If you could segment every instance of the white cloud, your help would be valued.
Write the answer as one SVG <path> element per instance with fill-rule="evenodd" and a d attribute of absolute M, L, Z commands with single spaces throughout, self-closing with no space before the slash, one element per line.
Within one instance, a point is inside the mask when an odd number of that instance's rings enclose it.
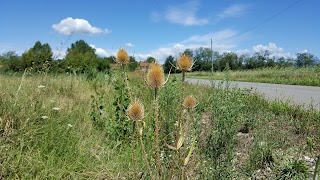
<path fill-rule="evenodd" d="M 236 31 L 228 29 L 220 31 L 210 33 L 203 35 L 196 35 L 189 38 L 183 41 L 184 43 L 197 42 L 210 42 L 211 38 L 213 41 L 214 42 L 216 42 L 228 39 L 236 35 L 237 33 Z"/>
<path fill-rule="evenodd" d="M 63 59 L 66 55 L 66 50 L 64 49 L 63 51 L 62 49 L 60 50 L 56 49 L 58 50 L 53 50 L 53 58 L 56 59 Z"/>
<path fill-rule="evenodd" d="M 152 21 L 157 22 L 163 19 L 167 20 L 171 23 L 180 24 L 186 26 L 204 25 L 209 23 L 209 20 L 205 18 L 201 18 L 197 17 L 197 13 L 199 9 L 199 5 L 198 1 L 194 0 L 189 1 L 189 2 L 175 6 L 172 6 L 163 12 L 165 13 L 153 12 L 151 13 L 151 17 Z"/>
<path fill-rule="evenodd" d="M 90 44 L 90 46 L 96 50 L 95 52 L 96 54 L 97 55 L 101 57 L 106 57 L 112 55 L 112 54 L 107 52 L 107 50 L 100 48 L 96 47 L 96 45 L 94 45 Z"/>
<path fill-rule="evenodd" d="M 168 56 L 171 55 L 175 57 L 176 57 L 186 49 L 196 50 L 197 49 L 201 47 L 207 48 L 211 47 L 210 41 L 211 37 L 214 41 L 214 42 L 212 46 L 213 50 L 218 52 L 221 53 L 230 51 L 232 48 L 236 47 L 236 43 L 232 40 L 220 42 L 220 43 L 217 41 L 223 40 L 230 37 L 235 35 L 238 32 L 231 30 L 226 29 L 222 31 L 214 32 L 203 35 L 197 35 L 187 38 L 187 39 L 180 42 L 174 43 L 164 47 L 161 47 L 150 52 L 151 53 L 141 54 L 136 54 L 136 59 L 141 61 L 146 60 L 147 57 L 151 56 L 156 58 L 159 62 L 159 63 L 163 63 Z"/>
<path fill-rule="evenodd" d="M 271 53 L 278 53 L 283 51 L 283 48 L 279 47 L 274 43 L 271 43 L 271 41 L 268 45 L 264 45 L 260 44 L 255 46 L 253 46 L 253 51 L 256 52 L 261 53 L 259 52 L 269 51 Z"/>
<path fill-rule="evenodd" d="M 247 11 L 248 7 L 248 5 L 239 4 L 235 4 L 231 6 L 225 9 L 225 10 L 218 14 L 218 17 L 221 19 L 232 17 L 236 17 L 241 15 L 245 13 Z"/>
<path fill-rule="evenodd" d="M 280 47 L 279 47 L 274 43 L 270 42 L 268 45 L 264 45 L 260 44 L 252 47 L 253 51 L 253 53 L 265 53 L 263 52 L 268 51 L 270 55 L 270 57 L 277 57 L 275 58 L 282 57 L 286 57 L 284 58 L 292 57 L 291 53 L 287 52 L 284 52 L 284 49 Z"/>
<path fill-rule="evenodd" d="M 124 44 L 129 47 L 134 47 L 134 45 L 133 44 L 129 42 L 129 43 Z"/>
<path fill-rule="evenodd" d="M 77 19 L 79 18 L 73 19 L 72 17 L 68 17 L 68 18 L 61 20 L 60 23 L 56 24 L 53 24 L 52 27 L 53 29 L 62 34 L 69 35 L 73 33 L 82 34 L 94 34 L 111 33 L 111 31 L 107 29 L 103 29 L 95 27 L 92 26 L 87 20 L 83 19 Z"/>
<path fill-rule="evenodd" d="M 244 50 L 236 50 L 235 53 L 240 56 L 243 55 L 249 55 L 250 54 L 250 50 L 246 49 L 242 49 Z"/>

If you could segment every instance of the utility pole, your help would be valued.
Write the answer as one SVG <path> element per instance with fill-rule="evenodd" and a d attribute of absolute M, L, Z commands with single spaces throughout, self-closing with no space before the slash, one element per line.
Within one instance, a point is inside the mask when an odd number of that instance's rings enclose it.
<path fill-rule="evenodd" d="M 211 62 L 212 64 L 211 71 L 213 74 L 213 57 L 212 44 L 212 37 L 211 39 Z"/>

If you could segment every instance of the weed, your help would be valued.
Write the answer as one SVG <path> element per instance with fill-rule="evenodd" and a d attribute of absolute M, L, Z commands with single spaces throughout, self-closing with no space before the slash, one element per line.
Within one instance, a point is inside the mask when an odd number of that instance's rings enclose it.
<path fill-rule="evenodd" d="M 277 178 L 277 179 L 281 180 L 290 179 L 306 179 L 307 177 L 307 173 L 308 167 L 302 162 L 304 161 L 299 160 L 295 160 L 291 162 L 290 162 L 284 166 L 284 167 L 280 169 L 280 173 Z"/>

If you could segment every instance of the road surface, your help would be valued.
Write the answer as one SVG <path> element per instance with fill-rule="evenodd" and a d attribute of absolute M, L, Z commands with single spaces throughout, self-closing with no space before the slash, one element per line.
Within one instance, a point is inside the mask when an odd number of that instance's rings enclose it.
<path fill-rule="evenodd" d="M 262 83 L 246 82 L 230 81 L 230 86 L 233 87 L 244 88 L 248 88 L 253 90 L 264 95 L 270 100 L 282 100 L 286 101 L 289 100 L 289 103 L 295 105 L 304 105 L 308 109 L 310 104 L 314 104 L 313 105 L 315 109 L 320 110 L 320 87 L 304 86 L 292 85 L 274 84 Z M 200 84 L 211 85 L 210 80 L 185 78 L 187 82 L 195 84 Z M 215 80 L 212 82 L 217 86 L 222 81 Z"/>

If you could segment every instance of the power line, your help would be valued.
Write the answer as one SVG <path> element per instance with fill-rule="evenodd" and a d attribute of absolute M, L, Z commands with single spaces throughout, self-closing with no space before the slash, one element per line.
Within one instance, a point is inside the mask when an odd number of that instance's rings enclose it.
<path fill-rule="evenodd" d="M 271 16 L 265 20 L 246 30 L 240 33 L 230 37 L 224 39 L 222 40 L 226 40 L 234 38 L 242 35 L 251 31 L 268 22 L 276 17 L 280 15 L 297 4 L 303 0 L 299 0 L 295 2 L 284 9 L 275 14 Z"/>

